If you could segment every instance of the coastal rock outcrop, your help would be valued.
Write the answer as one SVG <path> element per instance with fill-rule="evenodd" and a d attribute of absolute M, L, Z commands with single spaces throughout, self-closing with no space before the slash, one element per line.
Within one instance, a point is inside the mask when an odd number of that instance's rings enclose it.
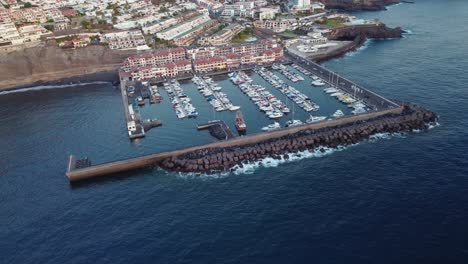
<path fill-rule="evenodd" d="M 365 39 L 369 38 L 374 39 L 402 38 L 403 31 L 400 27 L 392 28 L 388 27 L 383 23 L 378 23 L 376 24 L 357 25 L 353 26 L 339 27 L 332 30 L 328 37 L 331 40 L 354 40 L 358 37 Z"/>
<path fill-rule="evenodd" d="M 423 129 L 427 127 L 429 123 L 435 122 L 437 118 L 436 114 L 421 107 L 407 104 L 405 105 L 401 114 L 389 114 L 370 120 L 345 124 L 340 126 L 323 128 L 314 130 L 310 129 L 306 129 L 289 135 L 277 138 L 271 138 L 255 143 L 233 147 L 221 148 L 210 148 L 200 149 L 183 155 L 170 157 L 161 161 L 158 165 L 163 168 L 169 171 L 184 172 L 197 172 L 210 173 L 231 170 L 229 169 L 236 165 L 242 166 L 242 163 L 255 161 L 268 157 L 278 159 L 282 154 L 284 159 L 288 159 L 290 154 L 300 151 L 311 150 L 323 147 L 329 147 L 334 148 L 341 145 L 350 145 L 369 138 L 372 135 L 379 133 L 387 133 L 410 132 L 416 129 Z"/>
<path fill-rule="evenodd" d="M 370 11 L 385 10 L 388 5 L 399 3 L 402 1 L 398 0 L 357 0 L 359 1 L 353 0 L 319 0 L 325 4 L 326 8 L 332 9 L 336 9 L 348 11 L 366 10 Z"/>
<path fill-rule="evenodd" d="M 374 24 L 359 25 L 339 27 L 334 29 L 329 33 L 327 37 L 331 40 L 344 41 L 351 41 L 349 44 L 337 49 L 331 51 L 326 53 L 321 53 L 311 56 L 310 58 L 317 62 L 322 62 L 334 58 L 342 56 L 347 53 L 356 49 L 363 45 L 368 38 L 375 39 L 402 38 L 403 31 L 400 27 L 392 28 L 387 27 L 384 23 L 378 23 Z"/>

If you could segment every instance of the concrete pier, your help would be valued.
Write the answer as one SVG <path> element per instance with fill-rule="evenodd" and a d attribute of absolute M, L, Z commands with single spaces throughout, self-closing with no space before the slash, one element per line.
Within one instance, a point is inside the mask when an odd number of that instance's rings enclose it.
<path fill-rule="evenodd" d="M 397 107 L 390 109 L 346 117 L 338 119 L 289 128 L 282 129 L 275 131 L 236 138 L 224 141 L 182 149 L 154 154 L 126 160 L 117 161 L 93 166 L 85 168 L 67 171 L 66 175 L 70 182 L 78 181 L 111 174 L 116 173 L 140 169 L 155 165 L 167 159 L 195 152 L 201 150 L 207 150 L 217 148 L 222 148 L 241 147 L 245 145 L 253 144 L 293 134 L 307 130 L 315 130 L 323 128 L 341 126 L 376 118 L 390 114 L 398 115 L 402 113 L 404 107 Z"/>
<path fill-rule="evenodd" d="M 216 120 L 218 121 L 212 121 L 207 123 L 201 124 L 200 123 L 197 127 L 198 130 L 203 130 L 208 129 L 210 132 L 210 134 L 218 139 L 223 140 L 231 139 L 235 137 L 231 130 L 226 124 L 225 122 L 221 120 Z"/>

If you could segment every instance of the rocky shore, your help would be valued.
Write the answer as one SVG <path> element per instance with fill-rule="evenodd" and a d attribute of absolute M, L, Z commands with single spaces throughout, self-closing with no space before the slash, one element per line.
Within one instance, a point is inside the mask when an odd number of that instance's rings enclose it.
<path fill-rule="evenodd" d="M 362 0 L 358 1 L 354 0 L 321 0 L 321 2 L 325 4 L 327 9 L 337 9 L 347 11 L 359 11 L 357 10 L 372 11 L 385 10 L 387 5 L 397 4 L 403 1 L 397 0 Z"/>
<path fill-rule="evenodd" d="M 208 148 L 202 149 L 183 155 L 170 157 L 159 162 L 158 166 L 169 171 L 182 172 L 190 172 L 211 173 L 228 171 L 236 165 L 240 166 L 244 163 L 253 162 L 267 157 L 271 157 L 275 159 L 280 159 L 280 155 L 283 155 L 284 159 L 288 159 L 289 155 L 296 152 L 326 147 L 335 148 L 340 145 L 350 145 L 368 139 L 371 135 L 382 133 L 410 132 L 416 129 L 425 129 L 429 124 L 434 122 L 438 119 L 435 113 L 418 106 L 406 104 L 401 114 L 389 114 L 370 120 L 346 124 L 345 125 L 314 130 L 310 129 L 306 129 L 302 131 L 278 138 L 272 138 L 258 143 L 226 148 Z"/>
<path fill-rule="evenodd" d="M 369 39 L 384 39 L 401 38 L 404 32 L 400 27 L 392 28 L 387 27 L 384 23 L 380 23 L 378 24 L 359 25 L 351 26 L 339 27 L 332 30 L 328 37 L 329 40 L 344 41 L 351 41 L 349 45 L 343 46 L 342 48 L 334 50 L 325 54 L 319 54 L 314 56 L 310 56 L 310 58 L 317 62 L 323 62 L 331 59 L 340 57 L 359 48 Z"/>
<path fill-rule="evenodd" d="M 0 90 L 18 89 L 28 86 L 61 84 L 73 82 L 106 81 L 111 81 L 115 79 L 116 71 L 124 59 L 130 55 L 135 53 L 135 51 L 113 51 L 104 46 L 97 45 L 79 49 L 62 49 L 52 45 L 41 46 L 13 52 L 0 54 Z"/>

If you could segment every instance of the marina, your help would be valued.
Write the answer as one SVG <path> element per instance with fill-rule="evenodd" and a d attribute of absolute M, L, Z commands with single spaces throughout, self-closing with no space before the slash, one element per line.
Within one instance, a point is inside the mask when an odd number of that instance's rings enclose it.
<path fill-rule="evenodd" d="M 337 109 L 341 109 L 346 115 L 351 114 L 354 110 L 321 89 L 312 89 L 304 82 L 295 84 L 284 76 L 278 76 L 265 68 L 256 68 L 252 71 L 241 72 L 234 72 L 212 76 L 195 76 L 185 80 L 166 80 L 160 83 L 131 81 L 122 81 L 133 99 L 129 111 L 136 121 L 128 127 L 129 131 L 138 129 L 137 123 L 145 134 L 138 137 L 148 137 L 147 131 L 150 128 L 162 125 L 161 119 L 166 121 L 166 125 L 158 130 L 158 135 L 163 135 L 169 131 L 177 131 L 184 127 L 188 128 L 187 132 L 197 130 L 197 124 L 189 121 L 195 118 L 207 123 L 216 120 L 224 121 L 229 126 L 236 129 L 240 134 L 265 132 L 265 128 L 277 121 L 281 127 L 290 127 L 306 124 L 311 117 L 310 113 L 314 112 L 314 116 L 332 118 Z M 245 108 L 249 114 L 247 118 L 241 113 L 244 124 L 239 127 L 238 110 Z M 142 87 L 147 87 L 144 100 L 140 91 Z M 316 103 L 309 99 L 314 98 L 322 103 Z M 314 119 L 315 123 L 326 119 Z M 232 104 L 232 98 L 236 101 L 236 105 Z M 284 66 L 289 68 L 293 70 L 292 66 Z M 251 100 L 245 100 L 246 95 Z M 304 76 L 306 80 L 311 76 Z M 145 99 L 149 98 L 149 105 Z M 201 134 L 197 137 L 203 138 Z M 213 137 L 218 139 L 223 137 Z M 176 117 L 173 121 L 172 116 Z"/>
<path fill-rule="evenodd" d="M 233 105 L 226 94 L 226 93 L 222 92 L 222 88 L 218 85 L 209 77 L 205 77 L 201 78 L 196 75 L 192 80 L 198 87 L 199 92 L 200 92 L 213 107 L 217 112 L 224 111 L 237 111 L 241 107 Z"/>
<path fill-rule="evenodd" d="M 288 68 L 288 67 L 282 64 L 274 64 L 272 67 L 273 70 L 277 70 L 287 78 L 293 82 L 305 81 L 304 80 L 304 78 L 298 74 L 295 73 L 289 69 Z"/>
<path fill-rule="evenodd" d="M 262 68 L 248 74 L 242 71 L 228 73 L 228 82 L 222 74 L 214 81 L 210 78 L 193 78 L 193 82 L 181 83 L 175 80 L 165 81 L 163 86 L 179 121 L 185 123 L 184 117 L 198 117 L 198 112 L 192 104 L 191 96 L 196 99 L 204 113 L 201 118 L 208 121 L 197 125 L 192 122 L 185 125 L 185 132 L 178 132 L 174 122 L 168 122 L 171 130 L 161 129 L 157 138 L 169 133 L 173 136 L 178 133 L 184 137 L 195 128 L 199 130 L 209 129 L 211 137 L 215 137 L 218 141 L 198 135 L 198 146 L 189 146 L 176 150 L 170 147 L 164 152 L 132 159 L 87 167 L 83 167 L 68 165 L 67 174 L 71 182 L 121 171 L 143 168 L 153 164 L 170 171 L 187 172 L 205 172 L 224 171 L 245 161 L 251 161 L 271 155 L 312 148 L 321 145 L 335 147 L 339 144 L 351 144 L 366 138 L 374 133 L 406 131 L 416 128 L 425 128 L 428 122 L 436 120 L 435 114 L 420 107 L 408 104 L 400 105 L 355 84 L 312 62 L 289 54 L 290 60 L 314 74 L 295 73 L 292 66 L 280 65 L 276 66 L 298 75 L 304 74 L 303 79 L 317 77 L 331 86 L 325 89 L 312 89 L 307 84 L 301 86 L 300 91 L 292 86 L 290 78 L 282 79 Z M 214 96 L 214 92 L 221 92 L 221 85 L 225 88 L 225 98 L 236 97 L 240 107 L 253 110 L 251 104 L 247 104 L 239 98 L 247 96 L 267 119 L 257 118 L 246 120 L 240 110 L 232 111 L 213 111 L 213 106 L 205 98 L 212 95 L 214 99 L 227 103 Z M 147 83 L 132 82 L 124 79 L 121 83 L 123 98 L 132 98 L 132 103 L 125 110 L 126 114 L 133 110 L 133 115 L 143 129 L 139 103 L 152 96 L 152 90 Z M 315 107 L 316 115 L 311 115 L 307 108 L 301 107 L 296 119 L 295 103 L 292 111 L 274 93 L 274 88 L 281 94 L 286 96 L 286 102 L 290 100 L 301 106 L 297 98 L 306 99 L 312 94 L 314 98 L 328 103 Z M 252 131 L 249 135 L 236 137 L 229 128 L 228 124 L 234 124 L 238 132 Z M 213 118 L 207 120 L 209 108 L 213 113 Z M 149 119 L 148 123 L 160 125 L 157 120 Z M 90 160 L 79 165 L 92 165 Z M 284 117 L 291 111 L 292 118 Z M 186 86 L 187 95 L 181 85 Z M 214 118 L 218 112 L 221 118 Z M 279 120 L 285 122 L 283 127 Z M 147 92 L 140 92 L 146 88 Z M 255 111 L 249 113 L 256 115 Z"/>
<path fill-rule="evenodd" d="M 168 94 L 176 114 L 179 119 L 188 118 L 196 118 L 198 115 L 196 108 L 192 105 L 191 100 L 184 92 L 178 81 L 172 80 L 171 82 L 167 82 L 163 84 L 165 89 Z"/>
<path fill-rule="evenodd" d="M 316 111 L 319 109 L 319 105 L 310 100 L 310 98 L 293 87 L 285 83 L 273 73 L 262 67 L 262 68 L 257 69 L 257 73 L 264 79 L 272 85 L 289 98 L 300 107 L 304 109 L 307 112 Z"/>
<path fill-rule="evenodd" d="M 290 112 L 289 108 L 282 102 L 269 92 L 266 88 L 262 86 L 257 84 L 253 84 L 253 80 L 242 71 L 235 73 L 230 73 L 229 76 L 232 82 L 239 87 L 239 89 L 251 99 L 257 106 L 259 110 L 263 112 L 271 119 L 277 119 L 283 117 L 285 114 Z"/>
<path fill-rule="evenodd" d="M 128 99 L 128 106 L 125 112 L 128 117 L 127 128 L 130 138 L 148 137 L 147 130 L 159 126 L 158 133 L 151 136 L 156 138 L 179 131 L 187 134 L 197 130 L 199 124 L 221 121 L 228 127 L 235 128 L 240 135 L 252 134 L 322 122 L 332 119 L 338 119 L 353 115 L 357 115 L 376 110 L 367 97 L 362 97 L 363 90 L 354 89 L 354 94 L 341 86 L 336 74 L 332 73 L 327 76 L 322 76 L 312 70 L 316 69 L 324 75 L 323 71 L 316 66 L 308 67 L 291 58 L 292 64 L 275 64 L 274 68 L 288 72 L 289 76 L 299 76 L 304 82 L 296 82 L 284 74 L 278 75 L 267 68 L 273 66 L 257 67 L 245 71 L 221 72 L 217 74 L 188 76 L 181 80 L 172 79 L 144 82 L 121 79 L 121 89 Z M 209 134 L 197 133 L 197 138 L 207 140 L 213 140 L 213 132 Z M 310 88 L 310 82 L 323 82 L 325 87 Z M 241 108 L 248 112 L 247 116 L 238 113 Z M 214 136 L 218 140 L 223 140 L 227 137 L 217 133 L 221 136 Z M 193 121 L 194 117 L 200 120 L 198 124 Z M 166 120 L 166 125 L 162 127 L 162 120 Z M 174 111 L 176 115 L 167 113 Z M 250 100 L 245 100 L 246 95 Z"/>

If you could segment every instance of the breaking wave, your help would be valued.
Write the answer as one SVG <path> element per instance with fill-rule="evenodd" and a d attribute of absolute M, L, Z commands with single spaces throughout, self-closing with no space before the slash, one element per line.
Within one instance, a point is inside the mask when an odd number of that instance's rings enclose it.
<path fill-rule="evenodd" d="M 1 91 L 0 94 L 1 95 L 16 93 L 45 90 L 54 89 L 60 89 L 74 87 L 86 86 L 90 85 L 103 84 L 108 84 L 111 82 L 101 81 L 95 81 L 95 82 L 75 83 L 59 85 L 43 85 L 31 87 L 22 88 L 13 90 Z"/>
<path fill-rule="evenodd" d="M 370 39 L 367 39 L 363 44 L 356 49 L 345 54 L 347 55 L 344 56 L 351 57 L 352 57 L 366 49 L 370 46 L 370 43 L 374 40 Z"/>
<path fill-rule="evenodd" d="M 230 171 L 211 173 L 212 174 L 202 173 L 185 173 L 179 172 L 176 176 L 183 178 L 189 178 L 212 179 L 223 178 L 232 175 L 246 175 L 256 173 L 254 172 L 261 168 L 268 168 L 277 167 L 282 164 L 293 162 L 309 158 L 318 158 L 333 154 L 333 153 L 345 150 L 350 147 L 359 145 L 360 143 L 348 145 L 340 145 L 335 148 L 321 146 L 314 149 L 279 155 L 276 159 L 272 157 L 268 157 L 252 162 L 243 162 L 239 165 L 236 165 L 230 169 Z M 379 133 L 369 136 L 367 142 L 373 143 L 383 139 L 404 138 L 409 134 L 405 132 L 398 132 L 396 133 Z M 437 122 L 427 124 L 427 130 L 441 125 Z M 422 130 L 414 130 L 411 132 L 416 133 L 424 131 Z"/>

